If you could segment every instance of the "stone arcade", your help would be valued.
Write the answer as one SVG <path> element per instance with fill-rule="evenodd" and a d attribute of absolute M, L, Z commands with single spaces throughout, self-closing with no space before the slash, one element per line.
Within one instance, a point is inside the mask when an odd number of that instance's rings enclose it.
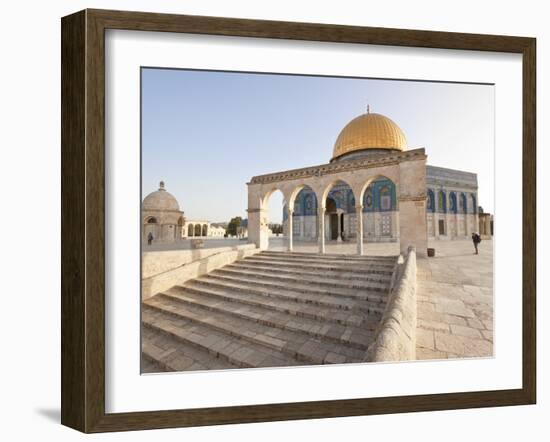
<path fill-rule="evenodd" d="M 428 237 L 442 239 L 467 238 L 473 231 L 478 231 L 477 174 L 426 165 L 427 156 L 423 148 L 408 150 L 405 136 L 397 124 L 385 116 L 370 112 L 367 108 L 367 113 L 359 116 L 347 124 L 340 133 L 335 144 L 332 158 L 328 164 L 256 176 L 248 184 L 249 240 L 262 249 L 268 248 L 267 219 L 269 196 L 278 189 L 284 195 L 283 226 L 289 250 L 293 250 L 293 239 L 318 241 L 320 253 L 325 253 L 326 241 L 356 241 L 358 254 L 363 254 L 365 242 L 399 241 L 401 253 L 411 245 L 416 246 L 419 255 L 425 257 Z"/>

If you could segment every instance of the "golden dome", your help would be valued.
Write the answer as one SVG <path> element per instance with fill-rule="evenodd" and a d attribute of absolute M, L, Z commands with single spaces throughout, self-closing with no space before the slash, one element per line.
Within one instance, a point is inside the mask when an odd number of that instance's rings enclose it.
<path fill-rule="evenodd" d="M 407 149 L 407 144 L 405 136 L 401 129 L 390 119 L 380 114 L 367 112 L 368 113 L 358 116 L 347 124 L 340 133 L 334 145 L 333 158 L 334 159 L 351 152 L 369 149 L 389 149 L 403 151 Z"/>

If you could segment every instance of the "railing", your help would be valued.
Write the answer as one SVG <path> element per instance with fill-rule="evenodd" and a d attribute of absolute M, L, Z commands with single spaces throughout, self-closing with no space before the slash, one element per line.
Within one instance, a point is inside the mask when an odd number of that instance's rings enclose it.
<path fill-rule="evenodd" d="M 408 252 L 403 264 L 397 264 L 391 283 L 388 302 L 380 323 L 375 340 L 368 348 L 365 360 L 371 362 L 410 360 L 416 359 L 416 330 L 417 322 L 416 275 L 417 271 L 416 262 L 416 251 L 414 247 L 409 247 Z"/>

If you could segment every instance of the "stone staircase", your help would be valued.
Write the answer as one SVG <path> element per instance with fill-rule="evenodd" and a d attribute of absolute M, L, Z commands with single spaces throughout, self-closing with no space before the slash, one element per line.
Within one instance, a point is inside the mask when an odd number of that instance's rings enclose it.
<path fill-rule="evenodd" d="M 385 308 L 390 282 L 397 257 L 326 255 L 264 251 L 172 288 L 142 302 L 142 371 L 146 372 L 310 365 L 363 361 Z"/>

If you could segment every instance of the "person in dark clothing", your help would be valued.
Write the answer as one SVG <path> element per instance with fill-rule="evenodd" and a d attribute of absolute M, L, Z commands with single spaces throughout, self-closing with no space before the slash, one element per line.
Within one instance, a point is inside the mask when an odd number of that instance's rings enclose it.
<path fill-rule="evenodd" d="M 472 232 L 472 239 L 474 246 L 476 256 L 478 253 L 478 246 L 481 241 L 481 239 L 480 235 L 474 232 L 473 234 Z"/>
<path fill-rule="evenodd" d="M 148 245 L 151 245 L 152 243 L 153 238 L 153 234 L 150 232 L 148 235 L 147 239 L 148 241 Z"/>

